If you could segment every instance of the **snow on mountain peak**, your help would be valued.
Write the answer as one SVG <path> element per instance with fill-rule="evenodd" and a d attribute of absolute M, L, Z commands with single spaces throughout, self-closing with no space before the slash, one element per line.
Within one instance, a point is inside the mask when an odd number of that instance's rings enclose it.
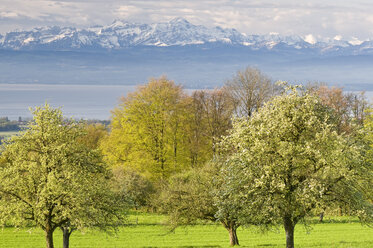
<path fill-rule="evenodd" d="M 310 44 L 315 45 L 313 44 L 317 43 L 317 41 L 315 37 L 311 34 L 309 34 L 304 37 L 304 41 L 308 42 Z"/>
<path fill-rule="evenodd" d="M 341 35 L 337 35 L 332 39 L 339 41 L 343 40 L 342 39 L 342 36 Z"/>
<path fill-rule="evenodd" d="M 182 24 L 190 24 L 187 20 L 181 17 L 177 17 L 172 19 L 168 22 L 171 24 L 177 24 L 175 23 Z"/>
<path fill-rule="evenodd" d="M 350 49 L 365 44 L 356 38 L 345 42 L 339 34 L 332 39 L 328 39 L 323 41 L 311 34 L 302 37 L 294 35 L 292 36 L 283 36 L 274 32 L 264 35 L 247 34 L 241 33 L 235 29 L 216 27 L 211 28 L 201 25 L 196 25 L 181 17 L 176 17 L 167 22 L 148 24 L 144 24 L 134 23 L 123 20 L 114 20 L 111 24 L 104 26 L 95 26 L 85 29 L 80 29 L 68 27 L 43 27 L 35 28 L 29 31 L 20 31 L 10 32 L 4 35 L 0 35 L 0 49 L 76 49 L 87 48 L 120 49 L 137 46 L 178 46 L 219 43 L 231 46 L 244 46 L 254 50 L 263 49 L 271 50 L 274 49 L 319 49 L 320 53 Z M 365 47 L 371 46 L 367 42 Z"/>
<path fill-rule="evenodd" d="M 107 27 L 113 28 L 122 27 L 126 25 L 127 23 L 126 21 L 122 21 L 122 20 L 117 19 L 115 20 L 109 25 Z"/>
<path fill-rule="evenodd" d="M 347 41 L 352 45 L 360 45 L 365 41 L 362 41 L 355 37 L 352 37 L 351 40 Z"/>

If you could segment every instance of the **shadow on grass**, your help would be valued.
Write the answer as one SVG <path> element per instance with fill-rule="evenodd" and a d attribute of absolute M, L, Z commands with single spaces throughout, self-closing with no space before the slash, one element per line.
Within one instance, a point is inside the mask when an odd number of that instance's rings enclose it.
<path fill-rule="evenodd" d="M 333 224 L 342 223 L 360 223 L 360 220 L 356 218 L 331 218 L 329 219 L 325 219 L 321 222 L 317 219 L 315 219 L 307 220 L 307 223 L 310 224 L 326 224 L 335 223 Z"/>

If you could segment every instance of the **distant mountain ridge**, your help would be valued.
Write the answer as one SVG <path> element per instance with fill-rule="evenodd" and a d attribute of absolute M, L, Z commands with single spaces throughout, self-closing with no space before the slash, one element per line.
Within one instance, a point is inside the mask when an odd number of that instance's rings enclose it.
<path fill-rule="evenodd" d="M 182 18 L 176 18 L 168 22 L 149 24 L 140 24 L 117 20 L 109 25 L 80 29 L 73 27 L 40 27 L 25 31 L 15 31 L 0 35 L 0 83 L 23 84 L 60 84 L 133 85 L 146 82 L 149 78 L 165 75 L 189 88 L 213 88 L 230 78 L 238 70 L 250 66 L 259 68 L 276 80 L 284 80 L 295 83 L 321 81 L 337 85 L 349 85 L 350 90 L 373 89 L 373 41 L 344 40 L 339 36 L 328 39 L 317 40 L 312 36 L 285 36 L 273 33 L 265 35 L 244 34 L 234 29 L 226 29 L 219 27 L 208 27 L 201 25 L 195 25 Z"/>
<path fill-rule="evenodd" d="M 331 55 L 335 56 L 344 55 L 368 55 L 373 54 L 373 41 L 370 40 L 356 43 L 339 39 L 329 39 L 322 41 L 309 42 L 300 36 L 283 36 L 278 34 L 258 35 L 247 35 L 234 29 L 224 29 L 220 27 L 209 28 L 202 25 L 195 25 L 182 18 L 176 18 L 168 22 L 149 24 L 143 24 L 133 23 L 117 20 L 111 24 L 106 26 L 96 26 L 84 29 L 80 29 L 72 27 L 40 27 L 27 31 L 19 31 L 9 32 L 4 35 L 0 35 L 0 49 L 7 50 L 72 50 L 99 49 L 112 50 L 143 46 L 159 47 L 178 46 L 211 46 L 215 45 L 234 46 L 242 46 L 254 50 L 277 51 L 285 51 L 292 50 L 296 52 L 307 53 L 311 53 L 317 55 Z"/>

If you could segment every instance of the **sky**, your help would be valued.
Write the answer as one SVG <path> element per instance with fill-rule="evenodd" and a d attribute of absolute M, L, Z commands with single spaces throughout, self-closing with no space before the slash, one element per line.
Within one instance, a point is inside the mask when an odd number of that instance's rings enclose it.
<path fill-rule="evenodd" d="M 373 37 L 373 0 L 310 0 L 306 1 L 292 0 L 169 0 L 74 0 L 0 0 L 0 34 L 16 30 L 25 30 L 40 26 L 49 26 L 56 25 L 82 28 L 97 25 L 107 25 L 118 19 L 134 22 L 143 23 L 165 22 L 177 17 L 182 17 L 194 24 L 201 24 L 209 27 L 218 26 L 225 28 L 234 28 L 247 34 L 257 34 L 278 33 L 284 35 L 298 35 L 312 39 L 322 37 L 350 40 L 365 40 Z"/>

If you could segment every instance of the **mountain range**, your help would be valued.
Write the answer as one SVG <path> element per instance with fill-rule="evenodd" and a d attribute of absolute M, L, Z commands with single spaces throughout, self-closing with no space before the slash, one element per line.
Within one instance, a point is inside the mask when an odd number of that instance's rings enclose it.
<path fill-rule="evenodd" d="M 360 41 L 356 39 L 344 40 L 339 37 L 319 39 L 309 36 L 285 36 L 273 33 L 264 35 L 252 34 L 245 34 L 233 29 L 195 25 L 182 18 L 176 18 L 168 22 L 149 24 L 140 24 L 117 20 L 110 25 L 85 28 L 65 27 L 39 27 L 25 31 L 15 31 L 0 35 L 0 83 L 23 84 L 68 84 L 133 85 L 146 82 L 150 78 L 165 75 L 188 88 L 211 88 L 222 84 L 240 70 L 248 66 L 257 67 L 275 80 L 284 80 L 295 83 L 313 81 L 321 81 L 340 86 L 345 86 L 350 90 L 373 90 L 373 40 Z"/>
<path fill-rule="evenodd" d="M 112 24 L 105 26 L 95 26 L 84 29 L 80 29 L 72 27 L 40 27 L 25 31 L 13 31 L 0 36 L 0 49 L 13 50 L 54 50 L 58 51 L 73 50 L 88 50 L 92 49 L 119 50 L 133 47 L 148 46 L 157 47 L 180 46 L 212 46 L 216 45 L 235 46 L 242 46 L 254 50 L 280 51 L 285 50 L 293 50 L 299 52 L 305 52 L 317 55 L 360 55 L 373 54 L 373 40 L 361 41 L 354 40 L 350 41 L 343 40 L 339 37 L 325 39 L 317 41 L 308 37 L 294 36 L 284 36 L 272 33 L 265 35 L 248 34 L 242 33 L 234 29 L 224 29 L 220 27 L 209 28 L 202 25 L 195 25 L 182 18 L 175 18 L 168 22 L 149 24 L 143 24 L 127 22 L 119 20 L 115 20 Z"/>

